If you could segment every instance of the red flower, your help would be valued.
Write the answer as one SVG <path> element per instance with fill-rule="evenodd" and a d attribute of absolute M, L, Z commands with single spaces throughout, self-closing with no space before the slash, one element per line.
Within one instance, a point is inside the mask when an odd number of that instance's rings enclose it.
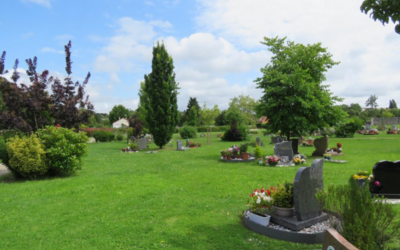
<path fill-rule="evenodd" d="M 254 192 L 260 192 L 260 190 L 256 189 L 255 188 Z"/>
<path fill-rule="evenodd" d="M 337 143 L 337 147 L 340 148 L 342 147 L 342 144 L 341 143 Z"/>
<path fill-rule="evenodd" d="M 261 192 L 262 193 L 266 192 L 265 191 L 264 187 L 262 187 Z"/>
<path fill-rule="evenodd" d="M 268 196 L 271 196 L 271 194 L 270 190 L 267 189 L 267 192 Z"/>

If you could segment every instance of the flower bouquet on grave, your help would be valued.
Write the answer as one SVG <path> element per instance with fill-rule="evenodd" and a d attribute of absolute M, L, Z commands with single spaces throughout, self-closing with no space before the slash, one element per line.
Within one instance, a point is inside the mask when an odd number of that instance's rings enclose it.
<path fill-rule="evenodd" d="M 306 161 L 305 159 L 307 158 L 303 155 L 298 154 L 294 156 L 293 159 L 293 163 L 296 165 L 304 164 Z"/>
<path fill-rule="evenodd" d="M 331 159 L 331 155 L 333 154 L 329 153 L 324 153 L 326 154 L 323 154 L 325 160 L 326 160 L 330 161 Z"/>
<path fill-rule="evenodd" d="M 268 166 L 275 167 L 281 160 L 281 158 L 275 155 L 271 156 L 266 156 L 266 159 L 265 164 Z"/>
<path fill-rule="evenodd" d="M 234 145 L 232 147 L 232 154 L 234 158 L 240 158 L 240 148 L 238 146 Z"/>
<path fill-rule="evenodd" d="M 353 179 L 357 182 L 359 186 L 363 186 L 365 182 L 369 177 L 370 176 L 370 172 L 368 171 L 358 171 L 356 174 L 352 175 L 352 179 Z"/>
<path fill-rule="evenodd" d="M 247 217 L 252 221 L 261 225 L 266 226 L 269 224 L 271 216 L 273 199 L 272 200 L 271 194 L 273 190 L 272 186 L 270 190 L 265 190 L 263 187 L 261 190 L 257 189 L 249 196 L 248 201 L 249 210 L 245 213 L 246 217 Z"/>

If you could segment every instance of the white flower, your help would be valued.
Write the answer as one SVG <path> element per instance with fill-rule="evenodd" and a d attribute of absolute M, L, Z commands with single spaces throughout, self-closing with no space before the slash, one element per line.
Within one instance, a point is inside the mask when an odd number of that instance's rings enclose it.
<path fill-rule="evenodd" d="M 258 197 L 256 203 L 259 204 L 261 203 L 261 201 L 260 197 Z"/>

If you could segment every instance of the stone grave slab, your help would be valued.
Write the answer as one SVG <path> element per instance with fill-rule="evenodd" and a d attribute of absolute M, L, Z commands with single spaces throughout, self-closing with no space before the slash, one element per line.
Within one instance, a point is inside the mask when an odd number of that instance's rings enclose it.
<path fill-rule="evenodd" d="M 329 138 L 327 135 L 325 136 L 314 140 L 314 144 L 315 150 L 312 154 L 312 156 L 320 156 L 322 157 L 326 152 L 328 148 L 329 142 Z"/>
<path fill-rule="evenodd" d="M 147 142 L 148 142 L 147 138 L 140 138 L 138 141 L 139 145 L 138 149 L 140 150 L 148 148 L 147 147 Z"/>
<path fill-rule="evenodd" d="M 383 196 L 389 199 L 400 198 L 400 187 L 399 183 L 400 177 L 400 161 L 393 162 L 389 161 L 380 161 L 374 165 L 372 173 L 374 177 L 374 181 L 378 181 L 380 184 L 380 186 L 371 186 L 370 190 L 372 195 Z"/>
<path fill-rule="evenodd" d="M 185 151 L 183 147 L 183 142 L 179 140 L 177 140 L 177 150 L 180 151 Z"/>
<path fill-rule="evenodd" d="M 292 149 L 294 154 L 299 154 L 298 150 L 299 144 L 299 140 L 297 139 L 293 139 L 291 140 L 292 144 Z"/>
<path fill-rule="evenodd" d="M 283 156 L 287 156 L 289 157 L 289 161 L 291 161 L 293 160 L 293 156 L 292 143 L 289 141 L 284 141 L 286 142 L 281 142 L 276 144 L 274 148 L 274 154 L 281 157 Z"/>
<path fill-rule="evenodd" d="M 322 208 L 319 204 L 315 196 L 317 189 L 323 189 L 323 159 L 318 159 L 313 162 L 312 167 L 302 167 L 297 171 L 293 188 L 293 196 L 294 200 L 295 216 L 289 217 L 283 217 L 274 215 L 270 218 L 272 222 L 288 228 L 297 231 L 328 219 L 328 215 L 322 212 Z"/>

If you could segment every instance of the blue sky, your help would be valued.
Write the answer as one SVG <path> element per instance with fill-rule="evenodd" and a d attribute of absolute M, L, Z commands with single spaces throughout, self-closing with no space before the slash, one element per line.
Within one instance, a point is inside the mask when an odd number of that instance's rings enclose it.
<path fill-rule="evenodd" d="M 152 46 L 158 41 L 163 40 L 168 51 L 174 59 L 176 78 L 181 89 L 178 98 L 179 109 L 184 111 L 190 97 L 196 97 L 201 105 L 205 102 L 209 108 L 217 104 L 220 109 L 227 109 L 230 99 L 241 94 L 250 95 L 257 100 L 262 94 L 253 81 L 261 76 L 260 69 L 268 63 L 271 56 L 266 46 L 260 44 L 264 37 L 285 36 L 294 42 L 307 44 L 321 42 L 340 64 L 328 72 L 326 81 L 334 95 L 345 98 L 344 103 L 359 103 L 362 107 L 370 95 L 377 94 L 379 107 L 387 107 L 391 98 L 400 104 L 400 36 L 395 33 L 393 24 L 383 25 L 360 12 L 361 1 L 331 0 L 284 0 L 280 1 L 264 0 L 241 1 L 237 0 L 152 0 L 142 1 L 120 0 L 2 0 L 3 11 L 0 17 L 0 52 L 6 50 L 6 69 L 12 69 L 16 57 L 20 60 L 19 71 L 24 72 L 26 68 L 25 59 L 38 56 L 38 72 L 48 68 L 52 75 L 63 78 L 65 74 L 65 64 L 64 45 L 72 41 L 73 80 L 82 81 L 89 70 L 92 75 L 86 90 L 97 112 L 109 112 L 113 106 L 121 104 L 130 109 L 137 109 L 139 84 L 151 70 Z M 27 77 L 23 75 L 19 82 L 28 83 Z"/>

